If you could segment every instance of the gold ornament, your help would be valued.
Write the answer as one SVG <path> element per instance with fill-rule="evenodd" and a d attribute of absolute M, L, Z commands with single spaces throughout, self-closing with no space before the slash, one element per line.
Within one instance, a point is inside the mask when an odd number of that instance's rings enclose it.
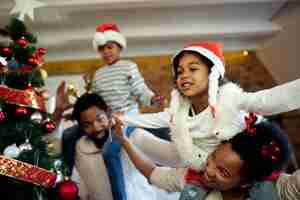
<path fill-rule="evenodd" d="M 59 156 L 61 153 L 62 152 L 61 141 L 60 139 L 52 139 L 48 137 L 49 138 L 45 138 L 43 139 L 48 140 L 47 146 L 49 155 L 55 157 Z M 52 141 L 49 141 L 50 140 Z"/>
<path fill-rule="evenodd" d="M 92 82 L 94 78 L 95 74 L 95 71 L 91 72 L 90 72 L 84 75 L 83 78 L 85 83 L 85 87 L 86 93 L 92 93 Z"/>
<path fill-rule="evenodd" d="M 46 80 L 48 78 L 48 74 L 46 70 L 41 68 L 40 71 L 41 75 L 43 80 Z"/>
<path fill-rule="evenodd" d="M 73 97 L 78 98 L 79 96 L 79 89 L 73 84 L 75 83 L 69 83 L 67 86 L 67 94 L 69 97 Z"/>

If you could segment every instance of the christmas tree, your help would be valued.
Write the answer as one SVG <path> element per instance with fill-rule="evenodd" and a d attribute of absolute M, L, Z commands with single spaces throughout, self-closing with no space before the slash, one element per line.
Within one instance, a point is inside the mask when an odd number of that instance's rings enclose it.
<path fill-rule="evenodd" d="M 28 31 L 24 23 L 16 18 L 12 18 L 9 24 L 5 27 L 0 29 L 1 40 L 0 47 L 0 183 L 2 187 L 0 191 L 1 199 L 20 200 L 24 199 L 53 200 L 57 199 L 64 200 L 71 200 L 76 198 L 78 191 L 74 183 L 65 179 L 63 174 L 66 174 L 64 166 L 60 158 L 52 156 L 49 151 L 49 146 L 45 141 L 45 137 L 51 136 L 55 129 L 55 124 L 45 106 L 45 98 L 48 94 L 44 88 L 44 80 L 47 76 L 46 71 L 41 68 L 44 62 L 43 57 L 47 51 L 43 48 L 36 48 L 37 38 Z"/>

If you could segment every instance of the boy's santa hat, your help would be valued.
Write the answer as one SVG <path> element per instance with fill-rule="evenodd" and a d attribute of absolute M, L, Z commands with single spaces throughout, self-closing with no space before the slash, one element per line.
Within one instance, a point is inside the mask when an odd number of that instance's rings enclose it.
<path fill-rule="evenodd" d="M 98 50 L 98 46 L 102 46 L 106 44 L 106 43 L 110 41 L 118 43 L 122 48 L 126 48 L 126 41 L 125 37 L 121 34 L 119 29 L 117 25 L 116 24 L 104 23 L 106 24 L 101 24 L 96 27 L 96 32 L 93 39 L 93 47 L 95 50 L 96 51 Z"/>
<path fill-rule="evenodd" d="M 219 88 L 219 79 L 224 77 L 225 74 L 224 57 L 222 50 L 222 46 L 220 43 L 214 42 L 203 42 L 199 43 L 193 44 L 187 46 L 175 54 L 172 60 L 173 66 L 173 75 L 175 75 L 176 69 L 178 64 L 178 60 L 183 51 L 191 51 L 199 54 L 205 57 L 210 60 L 213 64 L 212 68 L 210 69 L 209 80 L 209 87 L 208 91 L 209 99 L 209 105 L 214 109 L 217 102 L 217 96 Z"/>

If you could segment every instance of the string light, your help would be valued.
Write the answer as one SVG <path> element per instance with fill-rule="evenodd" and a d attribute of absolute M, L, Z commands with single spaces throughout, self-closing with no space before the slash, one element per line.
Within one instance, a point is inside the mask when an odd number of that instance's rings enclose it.
<path fill-rule="evenodd" d="M 243 56 L 248 56 L 249 54 L 250 53 L 246 50 L 245 50 L 242 52 Z"/>

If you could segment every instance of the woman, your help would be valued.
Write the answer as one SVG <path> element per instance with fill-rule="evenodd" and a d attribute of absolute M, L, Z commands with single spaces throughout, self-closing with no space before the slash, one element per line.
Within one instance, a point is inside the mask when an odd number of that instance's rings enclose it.
<path fill-rule="evenodd" d="M 123 133 L 120 127 L 121 122 L 117 119 L 116 133 L 123 147 L 135 165 L 148 180 L 153 184 L 168 191 L 182 191 L 181 196 L 181 200 L 190 199 L 221 200 L 234 199 L 245 200 L 255 192 L 249 193 L 249 190 L 256 182 L 264 180 L 282 169 L 289 157 L 289 151 L 287 137 L 276 125 L 268 122 L 261 122 L 254 125 L 255 121 L 253 117 L 247 118 L 247 129 L 238 134 L 229 140 L 224 142 L 218 146 L 214 152 L 208 156 L 207 163 L 202 171 L 196 171 L 189 167 L 179 168 L 161 167 L 157 166 L 151 161 L 143 158 Z M 268 194 L 265 197 L 272 200 L 271 195 L 275 198 L 294 200 L 299 199 L 300 195 L 300 175 L 298 171 L 294 175 L 290 176 L 282 174 L 274 185 L 275 194 Z M 200 186 L 206 189 L 204 190 L 199 189 Z M 263 195 L 258 193 L 256 191 L 256 195 Z M 272 183 L 269 187 L 273 187 Z M 209 194 L 205 194 L 207 190 Z"/>

